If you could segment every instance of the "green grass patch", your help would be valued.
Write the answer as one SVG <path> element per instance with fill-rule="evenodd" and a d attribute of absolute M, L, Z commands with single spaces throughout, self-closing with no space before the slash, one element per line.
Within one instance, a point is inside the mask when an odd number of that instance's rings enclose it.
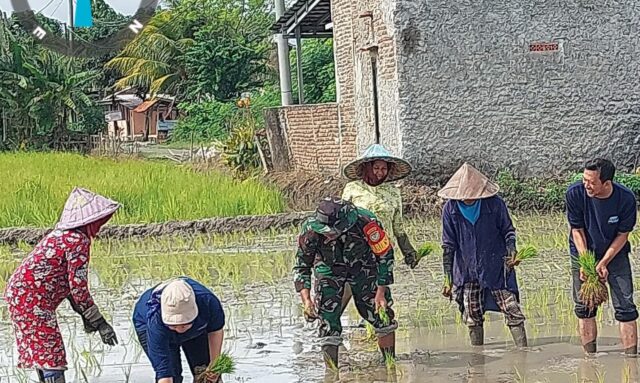
<path fill-rule="evenodd" d="M 110 223 L 144 223 L 217 217 L 276 213 L 284 210 L 285 202 L 279 191 L 254 180 L 237 181 L 231 177 L 216 171 L 196 171 L 189 167 L 160 162 L 129 159 L 125 160 L 91 157 L 65 153 L 0 153 L 0 194 L 4 196 L 0 201 L 0 227 L 30 226 L 49 227 L 55 223 L 73 186 L 83 187 L 111 198 L 121 203 L 123 207 Z"/>

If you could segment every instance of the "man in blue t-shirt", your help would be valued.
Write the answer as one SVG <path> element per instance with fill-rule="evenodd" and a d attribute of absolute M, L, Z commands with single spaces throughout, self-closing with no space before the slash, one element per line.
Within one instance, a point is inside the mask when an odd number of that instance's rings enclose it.
<path fill-rule="evenodd" d="M 585 353 L 596 353 L 597 324 L 595 320 L 597 308 L 590 310 L 579 300 L 579 292 L 584 276 L 575 262 L 579 254 L 589 250 L 595 253 L 597 264 L 596 269 L 601 279 L 609 284 L 616 320 L 620 322 L 620 330 L 621 340 L 626 354 L 637 355 L 637 331 L 636 322 L 638 314 L 633 298 L 633 281 L 629 258 L 630 248 L 628 237 L 635 225 L 637 212 L 635 195 L 632 191 L 613 181 L 615 170 L 614 164 L 605 159 L 595 159 L 585 165 L 582 182 L 571 185 L 566 194 L 567 217 L 571 230 L 569 243 L 572 258 L 573 282 L 573 297 L 575 304 L 575 312 L 579 320 L 579 330 Z"/>
<path fill-rule="evenodd" d="M 208 289 L 193 279 L 182 277 L 167 281 L 143 293 L 134 307 L 133 320 L 137 337 L 155 372 L 155 382 L 160 383 L 181 383 L 183 379 L 180 352 L 181 347 L 184 352 L 195 381 L 195 377 L 220 355 L 223 341 L 223 329 L 225 322 L 225 315 L 219 299 Z M 214 376 L 207 376 L 206 382 L 222 382 L 221 378 Z"/>

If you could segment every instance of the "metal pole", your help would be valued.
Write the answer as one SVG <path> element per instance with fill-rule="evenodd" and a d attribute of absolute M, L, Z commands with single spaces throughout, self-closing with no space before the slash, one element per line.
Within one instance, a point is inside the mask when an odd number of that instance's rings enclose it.
<path fill-rule="evenodd" d="M 3 136 L 3 142 L 6 142 L 7 138 L 7 122 L 5 113 L 5 109 L 3 107 L 2 112 L 2 119 L 3 133 L 2 138 Z"/>
<path fill-rule="evenodd" d="M 377 77 L 378 77 L 377 70 L 377 54 L 373 52 L 371 57 L 372 79 L 373 97 L 374 117 L 374 121 L 376 144 L 380 144 L 379 112 L 378 98 Z"/>
<path fill-rule="evenodd" d="M 69 0 L 69 22 L 70 20 L 69 29 L 69 46 L 71 49 L 71 53 L 73 50 L 73 33 L 72 33 L 74 29 L 74 5 L 73 0 Z"/>
<path fill-rule="evenodd" d="M 297 70 L 297 76 L 298 90 L 299 104 L 304 104 L 304 91 L 303 87 L 304 87 L 302 67 L 302 43 L 300 27 L 298 26 L 295 31 L 296 41 L 296 48 Z"/>
<path fill-rule="evenodd" d="M 281 102 L 283 106 L 290 105 L 293 103 L 291 87 L 291 78 L 289 56 L 289 47 L 286 39 L 282 34 L 278 34 L 275 36 L 278 48 L 279 73 L 281 93 Z M 283 16 L 285 9 L 284 0 L 275 0 L 276 21 L 278 20 Z"/>

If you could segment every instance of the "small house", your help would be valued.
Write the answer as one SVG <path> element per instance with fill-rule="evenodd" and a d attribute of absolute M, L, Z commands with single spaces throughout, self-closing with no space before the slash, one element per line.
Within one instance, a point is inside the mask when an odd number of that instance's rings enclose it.
<path fill-rule="evenodd" d="M 113 93 L 100 100 L 98 104 L 103 106 L 107 125 L 107 133 L 109 137 L 116 138 L 125 141 L 147 140 L 156 141 L 162 141 L 168 137 L 175 126 L 178 113 L 174 96 L 159 94 L 152 97 L 146 95 L 143 100 L 134 87 L 125 90 Z"/>

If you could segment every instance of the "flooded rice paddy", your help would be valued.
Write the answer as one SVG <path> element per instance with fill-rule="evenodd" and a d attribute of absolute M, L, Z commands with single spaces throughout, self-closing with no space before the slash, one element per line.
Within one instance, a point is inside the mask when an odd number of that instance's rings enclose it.
<path fill-rule="evenodd" d="M 58 319 L 64 335 L 69 361 L 68 382 L 153 382 L 153 372 L 135 338 L 130 318 L 135 301 L 144 290 L 165 279 L 178 275 L 188 275 L 208 285 L 223 302 L 227 318 L 224 348 L 237 360 L 237 373 L 225 377 L 225 382 L 291 383 L 296 382 L 334 382 L 336 377 L 326 376 L 316 340 L 316 325 L 306 323 L 292 283 L 291 271 L 296 230 L 278 232 L 119 242 L 96 242 L 92 251 L 91 270 L 91 288 L 98 305 L 115 327 L 120 343 L 114 347 L 104 346 L 96 334 L 85 335 L 80 319 L 64 301 L 58 311 Z M 442 281 L 441 252 L 434 253 L 412 271 L 399 261 L 396 267 L 396 283 L 393 287 L 394 305 L 400 325 L 397 334 L 398 361 L 394 370 L 387 370 L 380 362 L 375 341 L 367 339 L 366 330 L 357 327 L 359 320 L 352 303 L 344 317 L 345 341 L 341 353 L 339 382 L 639 382 L 638 359 L 622 358 L 616 323 L 610 305 L 599 312 L 599 355 L 588 358 L 583 356 L 576 333 L 577 323 L 571 302 L 566 223 L 561 215 L 520 216 L 514 220 L 519 233 L 519 245 L 535 245 L 541 253 L 540 259 L 526 261 L 517 268 L 530 347 L 522 351 L 516 351 L 500 314 L 487 315 L 485 346 L 472 348 L 455 304 L 440 296 Z M 36 382 L 32 372 L 15 369 L 16 354 L 14 338 L 3 301 L 0 305 L 0 382 Z M 0 248 L 0 290 L 30 246 Z M 411 221 L 408 228 L 416 246 L 425 241 L 439 242 L 438 221 Z M 638 253 L 634 251 L 631 262 L 638 270 Z M 639 238 L 634 235 L 631 239 L 635 249 Z M 185 373 L 185 382 L 191 382 L 190 374 Z"/>

